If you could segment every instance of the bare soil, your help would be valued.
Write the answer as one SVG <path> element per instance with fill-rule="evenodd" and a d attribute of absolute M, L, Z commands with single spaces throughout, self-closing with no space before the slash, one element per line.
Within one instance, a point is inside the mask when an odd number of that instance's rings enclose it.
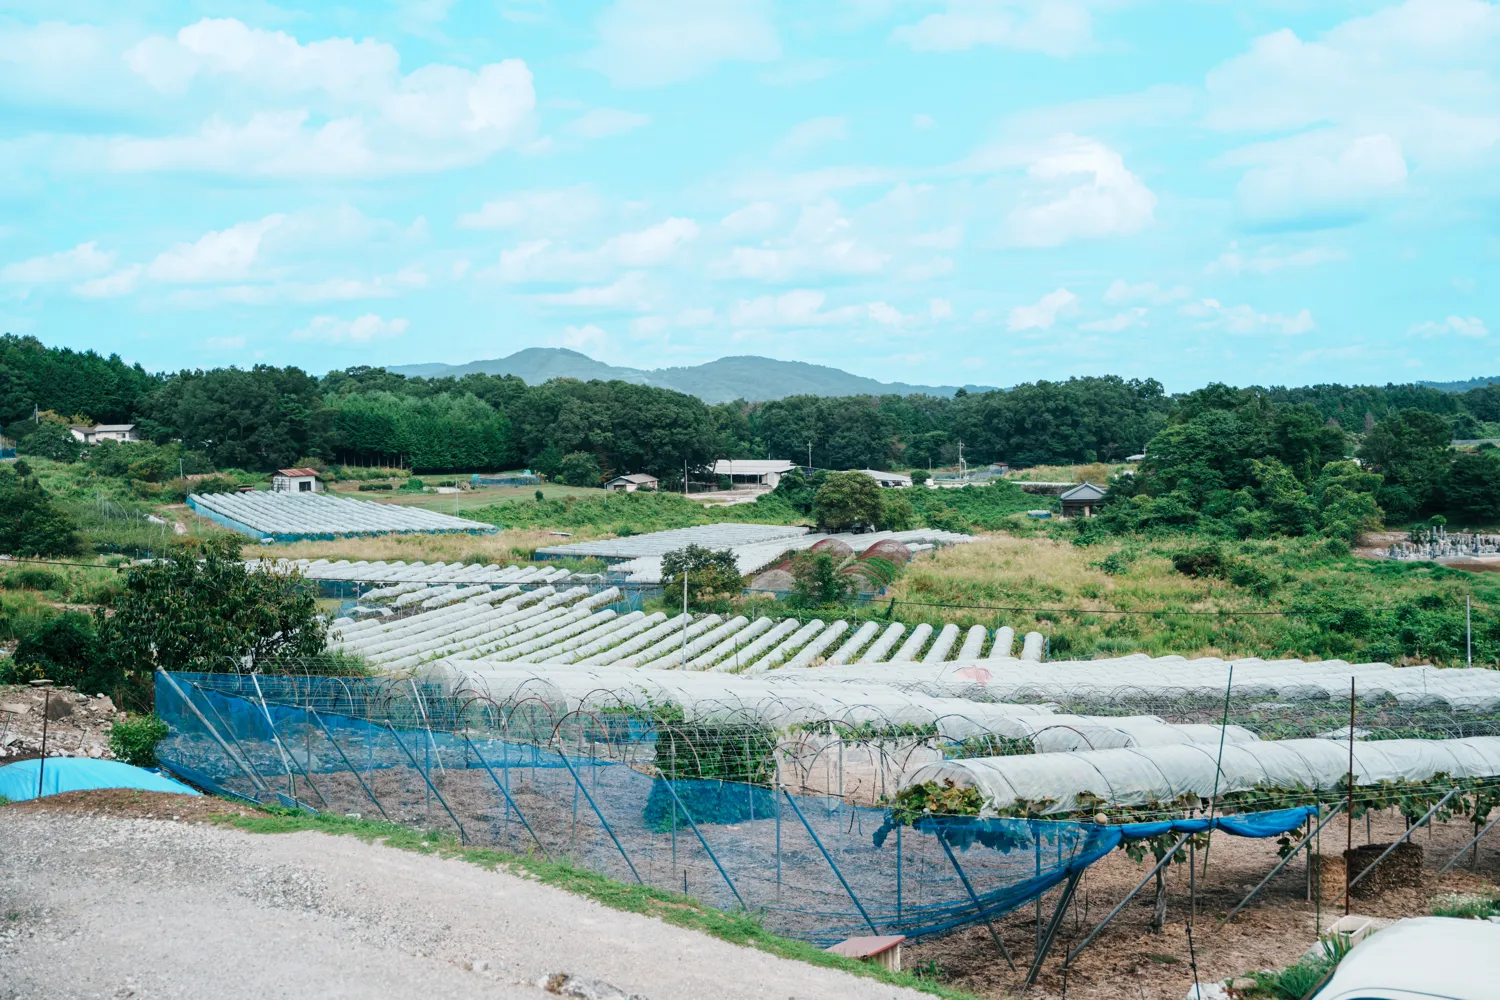
<path fill-rule="evenodd" d="M 1210 847 L 1206 877 L 1202 872 L 1203 855 L 1199 853 L 1192 954 L 1187 946 L 1190 891 L 1187 864 L 1169 866 L 1167 919 L 1160 933 L 1149 930 L 1155 896 L 1152 884 L 1143 889 L 1069 967 L 1064 983 L 1063 958 L 1149 872 L 1152 862 L 1135 863 L 1119 850 L 1090 868 L 1083 878 L 1032 995 L 1090 1000 L 1179 1000 L 1192 987 L 1194 958 L 1201 983 L 1218 982 L 1256 970 L 1283 967 L 1296 961 L 1345 910 L 1338 900 L 1308 901 L 1304 858 L 1295 859 L 1229 924 L 1221 920 L 1277 863 L 1276 842 L 1215 835 Z M 1036 950 L 1037 908 L 1027 906 L 996 925 L 1019 970 L 1012 974 L 982 925 L 907 945 L 902 963 L 909 969 L 935 962 L 941 982 L 987 997 L 1009 997 L 1019 993 Z M 1441 877 L 1436 873 L 1475 832 L 1469 824 L 1459 821 L 1419 831 L 1413 838 L 1424 850 L 1424 879 L 1420 888 L 1390 889 L 1373 898 L 1355 898 L 1350 912 L 1371 916 L 1402 917 L 1429 915 L 1433 896 L 1448 892 L 1494 892 L 1500 877 L 1500 838 L 1482 843 L 1474 871 L 1463 861 Z M 1405 831 L 1405 820 L 1390 811 L 1372 818 L 1368 841 L 1392 842 Z M 1325 854 L 1339 855 L 1345 847 L 1346 829 L 1341 816 L 1326 825 L 1320 837 Z M 1041 902 L 1042 927 L 1050 922 L 1061 890 L 1054 890 Z M 1357 847 L 1368 842 L 1363 818 L 1353 823 L 1353 842 Z"/>
<path fill-rule="evenodd" d="M 99 789 L 62 793 L 4 806 L 6 810 L 21 813 L 39 813 L 200 822 L 213 821 L 226 816 L 252 816 L 266 814 L 248 805 L 212 796 L 190 796 L 176 793 L 143 791 L 136 789 Z"/>

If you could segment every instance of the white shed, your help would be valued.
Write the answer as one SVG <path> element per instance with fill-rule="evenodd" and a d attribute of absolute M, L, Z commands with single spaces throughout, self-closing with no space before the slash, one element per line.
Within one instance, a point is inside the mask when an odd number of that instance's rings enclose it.
<path fill-rule="evenodd" d="M 781 476 L 798 467 L 795 463 L 783 460 L 721 460 L 715 462 L 713 471 L 716 476 L 727 476 L 736 485 L 761 485 L 774 489 L 779 483 Z"/>
<path fill-rule="evenodd" d="M 604 488 L 608 491 L 617 491 L 634 492 L 638 490 L 654 491 L 658 489 L 659 483 L 657 478 L 648 474 L 629 474 L 615 477 L 604 484 Z"/>
<path fill-rule="evenodd" d="M 280 469 L 272 479 L 272 491 L 290 493 L 313 493 L 322 492 L 323 488 L 317 471 L 310 468 L 294 468 L 290 469 Z"/>

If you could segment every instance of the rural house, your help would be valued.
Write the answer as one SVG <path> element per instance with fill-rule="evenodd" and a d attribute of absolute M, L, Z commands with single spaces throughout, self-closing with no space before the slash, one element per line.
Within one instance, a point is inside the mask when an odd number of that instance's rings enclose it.
<path fill-rule="evenodd" d="M 309 468 L 280 469 L 272 479 L 272 491 L 291 493 L 322 492 L 322 487 L 317 470 Z"/>
<path fill-rule="evenodd" d="M 658 489 L 659 483 L 657 478 L 648 474 L 631 474 L 618 476 L 605 483 L 604 488 L 608 491 L 616 491 L 635 492 L 639 490 L 654 491 Z"/>
<path fill-rule="evenodd" d="M 1092 483 L 1084 482 L 1060 494 L 1063 517 L 1091 516 L 1107 495 L 1107 490 Z"/>

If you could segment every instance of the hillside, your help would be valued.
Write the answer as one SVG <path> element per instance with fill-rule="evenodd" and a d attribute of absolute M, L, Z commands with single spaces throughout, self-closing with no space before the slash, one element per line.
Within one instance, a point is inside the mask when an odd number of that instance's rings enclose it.
<path fill-rule="evenodd" d="M 957 387 L 882 382 L 830 367 L 751 356 L 725 357 L 702 365 L 644 370 L 606 365 L 576 351 L 552 348 L 528 348 L 503 358 L 476 361 L 461 365 L 424 364 L 389 367 L 390 371 L 408 376 L 431 377 L 461 376 L 472 373 L 515 375 L 534 385 L 551 378 L 614 379 L 671 389 L 699 397 L 709 404 L 741 399 L 756 401 L 778 399 L 795 395 L 841 396 L 869 394 L 919 394 L 952 397 Z M 973 392 L 987 387 L 965 386 Z"/>
<path fill-rule="evenodd" d="M 1436 389 L 1443 392 L 1458 393 L 1464 392 L 1494 384 L 1500 384 L 1500 376 L 1492 377 L 1479 377 L 1461 381 L 1442 382 L 1432 381 L 1418 381 L 1417 385 Z"/>

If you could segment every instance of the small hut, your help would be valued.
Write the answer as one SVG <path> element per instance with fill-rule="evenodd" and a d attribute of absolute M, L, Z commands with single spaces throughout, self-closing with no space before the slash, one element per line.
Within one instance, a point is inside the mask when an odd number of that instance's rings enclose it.
<path fill-rule="evenodd" d="M 1061 503 L 1063 517 L 1091 517 L 1107 495 L 1107 490 L 1092 483 L 1084 482 L 1062 493 L 1059 498 Z"/>

